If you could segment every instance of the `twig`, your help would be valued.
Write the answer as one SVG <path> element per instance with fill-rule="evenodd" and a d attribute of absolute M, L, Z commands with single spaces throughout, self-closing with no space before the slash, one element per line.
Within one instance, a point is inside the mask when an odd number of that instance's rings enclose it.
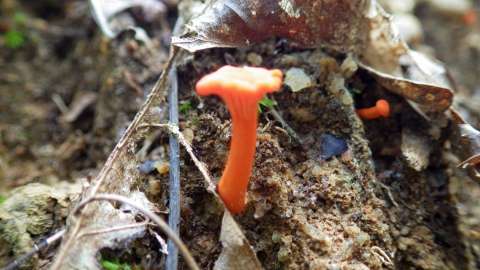
<path fill-rule="evenodd" d="M 275 119 L 277 121 L 285 128 L 287 132 L 295 141 L 301 145 L 303 144 L 303 141 L 302 140 L 297 134 L 286 122 L 280 114 L 275 108 L 272 108 L 271 107 L 270 112 Z"/>
<path fill-rule="evenodd" d="M 143 106 L 125 132 L 111 153 L 104 166 L 95 179 L 94 184 L 89 193 L 85 197 L 91 197 L 95 195 L 107 177 L 113 169 L 114 164 L 119 158 L 123 152 L 128 141 L 134 136 L 135 132 L 138 128 L 157 97 L 165 87 L 168 81 L 168 74 L 177 55 L 178 51 L 179 50 L 174 47 L 172 51 L 171 56 L 162 74 L 155 84 Z M 59 270 L 67 254 L 67 252 L 72 246 L 81 228 L 84 216 L 79 216 L 73 226 L 66 235 L 63 246 L 58 253 L 56 259 L 50 269 L 53 270 Z"/>
<path fill-rule="evenodd" d="M 55 242 L 61 239 L 65 232 L 65 229 L 62 229 L 51 236 L 44 240 L 43 240 L 37 244 L 34 244 L 33 249 L 30 250 L 30 251 L 16 259 L 12 262 L 7 265 L 6 267 L 2 268 L 2 270 L 13 270 L 18 268 L 23 264 L 30 258 L 41 250 Z"/>
<path fill-rule="evenodd" d="M 475 166 L 479 164 L 480 164 L 480 154 L 477 154 L 465 160 L 456 166 L 463 169 L 464 169 L 470 166 Z"/>
<path fill-rule="evenodd" d="M 104 35 L 111 39 L 113 39 L 114 38 L 116 34 L 111 29 L 109 25 L 108 20 L 103 14 L 101 11 L 101 7 L 99 2 L 96 0 L 90 0 L 89 3 L 93 17 L 99 26 L 102 31 Z"/>
<path fill-rule="evenodd" d="M 169 131 L 177 136 L 180 143 L 185 149 L 196 166 L 202 174 L 207 184 L 207 190 L 209 191 L 218 198 L 219 197 L 215 190 L 216 190 L 215 185 L 213 179 L 210 175 L 204 163 L 199 160 L 195 155 L 191 146 L 179 130 L 178 126 L 167 124 L 158 124 L 152 123 L 154 124 L 150 124 L 140 125 L 139 128 L 146 128 L 153 127 L 164 128 L 168 128 Z"/>
<path fill-rule="evenodd" d="M 372 247 L 371 248 L 371 252 L 377 256 L 384 264 L 389 266 L 393 266 L 394 264 L 391 259 L 389 255 L 383 250 L 379 247 L 378 246 L 374 246 Z"/>
<path fill-rule="evenodd" d="M 65 103 L 62 98 L 59 94 L 56 93 L 52 95 L 52 100 L 61 112 L 62 114 L 63 115 L 67 113 L 68 113 L 69 109 L 67 105 Z"/>
<path fill-rule="evenodd" d="M 114 201 L 126 204 L 136 209 L 141 212 L 152 221 L 157 224 L 160 228 L 167 236 L 178 248 L 185 260 L 190 269 L 195 270 L 200 270 L 200 269 L 186 246 L 183 242 L 167 224 L 166 222 L 162 220 L 159 216 L 126 197 L 115 194 L 99 194 L 86 199 L 80 203 L 78 205 L 72 212 L 74 215 L 81 212 L 81 211 L 85 206 L 94 201 Z"/>
<path fill-rule="evenodd" d="M 144 222 L 131 224 L 109 228 L 97 230 L 88 231 L 81 234 L 79 234 L 78 238 L 79 238 L 92 235 L 109 233 L 119 231 L 126 230 L 134 228 L 143 227 L 148 225 L 150 221 L 146 221 Z"/>
<path fill-rule="evenodd" d="M 169 137 L 170 160 L 169 181 L 169 210 L 168 223 L 173 232 L 179 235 L 180 211 L 180 170 L 179 165 L 180 161 L 180 157 L 179 143 L 177 138 L 174 134 L 170 134 Z M 168 97 L 169 109 L 169 123 L 172 125 L 178 126 L 179 119 L 178 114 L 178 81 L 176 67 L 172 66 L 169 76 L 170 85 L 169 89 L 170 89 Z M 167 247 L 168 253 L 166 261 L 166 270 L 177 270 L 178 262 L 178 249 L 170 238 L 167 243 Z"/>
<path fill-rule="evenodd" d="M 378 181 L 375 182 L 381 186 L 381 187 L 385 189 L 389 198 L 394 206 L 398 208 L 399 206 L 395 199 L 394 198 L 392 192 L 391 194 L 391 189 L 386 185 Z"/>

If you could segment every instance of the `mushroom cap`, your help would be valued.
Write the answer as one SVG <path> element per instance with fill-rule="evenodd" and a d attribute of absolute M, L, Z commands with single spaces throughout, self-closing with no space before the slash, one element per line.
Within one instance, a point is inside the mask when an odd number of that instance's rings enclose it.
<path fill-rule="evenodd" d="M 378 112 L 381 116 L 386 118 L 389 117 L 390 113 L 390 106 L 388 102 L 389 101 L 383 100 L 385 99 L 381 99 L 376 102 L 376 107 Z"/>
<path fill-rule="evenodd" d="M 203 77 L 196 85 L 196 93 L 202 96 L 215 94 L 225 99 L 234 98 L 236 99 L 245 97 L 254 101 L 260 100 L 266 93 L 270 93 L 278 91 L 281 88 L 283 75 L 281 71 L 277 69 L 269 70 L 264 68 L 250 67 L 236 67 L 227 65 L 210 74 Z"/>

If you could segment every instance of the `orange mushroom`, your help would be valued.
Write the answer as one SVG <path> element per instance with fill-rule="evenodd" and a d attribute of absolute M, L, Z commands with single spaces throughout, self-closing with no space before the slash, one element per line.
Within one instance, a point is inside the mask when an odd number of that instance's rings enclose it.
<path fill-rule="evenodd" d="M 471 26 L 475 25 L 477 21 L 477 17 L 476 10 L 474 9 L 469 9 L 464 13 L 462 17 L 463 21 L 467 26 Z"/>
<path fill-rule="evenodd" d="M 254 161 L 256 142 L 256 135 L 258 112 L 258 103 L 266 93 L 270 93 L 278 91 L 282 84 L 282 73 L 279 69 L 269 70 L 262 68 L 225 66 L 218 70 L 202 78 L 196 85 L 196 91 L 198 95 L 204 96 L 213 94 L 219 96 L 225 103 L 231 115 L 233 127 L 232 134 L 230 151 L 224 172 L 218 185 L 218 191 L 227 208 L 234 214 L 242 212 L 245 206 L 245 199 L 249 181 Z"/>
<path fill-rule="evenodd" d="M 373 107 L 360 109 L 356 110 L 357 114 L 363 119 L 367 120 L 371 120 L 376 119 L 382 117 L 386 118 L 389 117 L 390 113 L 390 107 L 389 102 L 383 99 L 381 99 L 376 102 L 376 106 Z"/>

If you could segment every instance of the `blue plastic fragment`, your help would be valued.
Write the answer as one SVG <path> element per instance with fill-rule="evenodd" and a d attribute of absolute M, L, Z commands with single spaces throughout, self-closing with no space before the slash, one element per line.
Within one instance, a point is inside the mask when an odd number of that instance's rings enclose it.
<path fill-rule="evenodd" d="M 150 174 L 156 170 L 156 165 L 157 161 L 153 160 L 148 160 L 137 166 L 137 167 L 140 172 L 140 173 L 145 174 Z"/>
<path fill-rule="evenodd" d="M 323 160 L 327 160 L 335 156 L 338 156 L 342 154 L 348 150 L 348 146 L 346 141 L 342 138 L 326 133 L 322 134 L 320 138 L 321 142 L 320 151 L 321 151 L 320 155 L 320 159 Z"/>

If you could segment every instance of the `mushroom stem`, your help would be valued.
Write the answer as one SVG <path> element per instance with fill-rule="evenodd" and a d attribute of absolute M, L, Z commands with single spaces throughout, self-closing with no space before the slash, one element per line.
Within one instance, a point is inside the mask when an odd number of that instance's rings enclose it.
<path fill-rule="evenodd" d="M 243 211 L 245 204 L 245 200 L 249 181 L 252 171 L 256 149 L 256 135 L 258 112 L 255 110 L 248 110 L 241 118 L 231 111 L 230 112 L 233 121 L 231 144 L 226 166 L 218 186 L 218 191 L 222 199 L 232 213 L 237 214 Z"/>

